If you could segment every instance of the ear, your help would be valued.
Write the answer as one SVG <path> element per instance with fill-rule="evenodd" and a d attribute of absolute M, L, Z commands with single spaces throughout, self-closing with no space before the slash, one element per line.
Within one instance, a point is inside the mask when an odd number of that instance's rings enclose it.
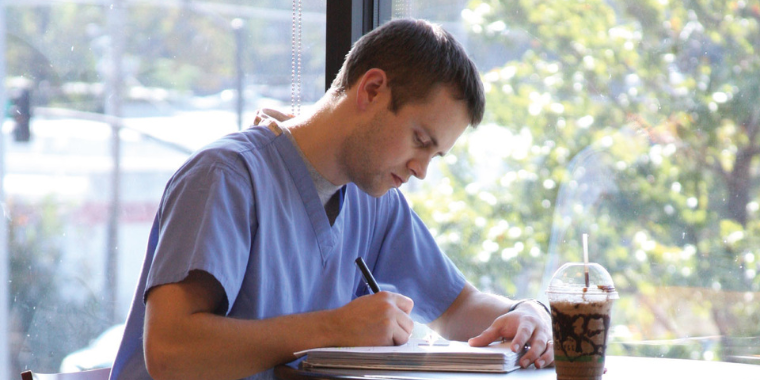
<path fill-rule="evenodd" d="M 384 97 L 390 95 L 390 89 L 388 86 L 388 79 L 384 70 L 374 68 L 369 70 L 363 75 L 358 84 L 356 90 L 356 95 L 357 105 L 360 110 L 364 110 L 371 106 L 374 103 L 381 102 Z"/>

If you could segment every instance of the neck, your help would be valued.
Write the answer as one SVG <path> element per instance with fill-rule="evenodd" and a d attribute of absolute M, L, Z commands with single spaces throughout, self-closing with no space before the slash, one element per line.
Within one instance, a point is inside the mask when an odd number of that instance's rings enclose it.
<path fill-rule="evenodd" d="M 348 181 L 339 164 L 339 153 L 343 142 L 350 131 L 351 123 L 346 108 L 342 105 L 344 96 L 340 95 L 336 96 L 328 93 L 316 104 L 313 112 L 286 121 L 283 125 L 289 129 L 301 150 L 312 165 L 321 175 L 334 185 L 339 186 L 345 185 Z"/>

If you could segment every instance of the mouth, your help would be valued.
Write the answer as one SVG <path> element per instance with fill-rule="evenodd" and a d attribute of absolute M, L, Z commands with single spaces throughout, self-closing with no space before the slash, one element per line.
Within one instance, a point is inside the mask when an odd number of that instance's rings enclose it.
<path fill-rule="evenodd" d="M 398 176 L 394 174 L 391 174 L 395 184 L 395 187 L 398 188 L 404 183 L 406 182 L 403 180 Z"/>

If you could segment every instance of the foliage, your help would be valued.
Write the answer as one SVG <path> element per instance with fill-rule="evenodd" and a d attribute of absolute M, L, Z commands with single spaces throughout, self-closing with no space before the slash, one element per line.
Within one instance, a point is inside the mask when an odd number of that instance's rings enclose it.
<path fill-rule="evenodd" d="M 236 77 L 235 56 L 237 49 L 232 20 L 238 16 L 243 20 L 241 53 L 246 85 L 289 87 L 291 78 L 290 70 L 283 70 L 283 62 L 291 63 L 291 18 L 281 16 L 290 14 L 290 5 L 271 0 L 254 2 L 222 0 L 203 2 L 199 5 L 192 2 L 165 4 L 132 3 L 125 5 L 122 33 L 125 39 L 122 67 L 127 87 L 161 88 L 180 95 L 204 95 L 215 94 L 235 86 Z M 112 8 L 107 6 L 63 2 L 39 6 L 12 4 L 7 5 L 8 34 L 7 73 L 9 77 L 23 77 L 34 83 L 36 104 L 68 107 L 87 111 L 102 112 L 103 84 L 110 66 L 110 54 L 115 44 L 109 24 Z M 324 64 L 324 38 L 323 25 L 313 22 L 304 22 L 302 28 L 304 101 L 311 101 L 314 85 L 323 90 L 324 79 L 307 83 L 314 77 L 323 78 Z M 304 13 L 325 7 L 321 2 L 305 2 Z M 236 7 L 247 10 L 239 15 L 234 13 Z"/>
<path fill-rule="evenodd" d="M 89 339 L 106 328 L 108 324 L 102 312 L 103 307 L 99 297 L 89 289 L 83 289 L 76 282 L 82 278 L 72 278 L 62 274 L 62 249 L 67 206 L 49 198 L 34 204 L 11 201 L 8 208 L 10 217 L 9 230 L 10 276 L 10 305 L 12 368 L 9 373 L 18 374 L 24 369 L 33 368 L 43 372 L 57 372 L 62 359 L 67 354 L 86 345 Z M 66 294 L 66 290 L 74 289 L 75 297 Z"/>
<path fill-rule="evenodd" d="M 445 177 L 439 184 L 411 196 L 415 208 L 434 231 L 442 247 L 483 288 L 514 296 L 539 296 L 550 275 L 561 262 L 581 260 L 580 236 L 589 233 L 591 257 L 609 269 L 623 298 L 616 307 L 616 323 L 625 328 L 619 339 L 673 339 L 714 334 L 724 336 L 721 348 L 698 346 L 719 353 L 725 361 L 734 359 L 729 340 L 733 337 L 760 336 L 760 311 L 749 303 L 730 304 L 726 293 L 756 298 L 760 285 L 757 251 L 760 222 L 757 193 L 760 116 L 760 1 L 684 1 L 627 0 L 473 1 L 462 15 L 469 24 L 471 45 L 499 46 L 508 53 L 500 64 L 482 72 L 487 95 L 486 125 L 507 129 L 501 132 L 468 131 L 454 158 L 440 164 Z M 479 132 L 498 137 L 501 146 L 475 165 L 467 150 Z M 494 169 L 486 182 L 473 175 L 485 161 Z M 689 309 L 701 319 L 687 325 L 675 305 Z M 678 346 L 664 353 L 677 357 L 695 356 Z M 662 296 L 676 288 L 689 302 Z"/>

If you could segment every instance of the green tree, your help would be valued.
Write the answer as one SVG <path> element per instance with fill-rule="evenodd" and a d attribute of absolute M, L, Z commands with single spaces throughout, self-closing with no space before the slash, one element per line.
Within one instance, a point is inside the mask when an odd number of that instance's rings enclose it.
<path fill-rule="evenodd" d="M 760 284 L 757 249 L 760 225 L 757 194 L 760 116 L 760 1 L 697 0 L 681 2 L 647 0 L 521 1 L 472 1 L 463 15 L 471 29 L 471 45 L 494 46 L 509 52 L 500 65 L 483 70 L 488 105 L 485 123 L 503 127 L 502 150 L 489 160 L 497 162 L 497 174 L 486 182 L 471 174 L 477 171 L 467 149 L 479 132 L 469 133 L 453 158 L 441 164 L 445 178 L 434 187 L 411 197 L 416 209 L 431 226 L 442 246 L 480 286 L 510 295 L 536 296 L 560 262 L 581 260 L 580 236 L 589 233 L 592 258 L 610 269 L 622 297 L 616 308 L 616 321 L 641 340 L 718 334 L 722 337 L 718 357 L 731 361 L 742 352 L 737 338 L 760 335 L 760 311 L 755 300 Z M 702 321 L 700 328 L 683 325 L 683 314 L 672 308 L 675 304 Z M 693 357 L 693 352 L 675 346 L 665 355 Z"/>
<path fill-rule="evenodd" d="M 186 95 L 209 95 L 233 88 L 236 78 L 235 55 L 237 48 L 231 22 L 237 16 L 244 20 L 243 68 L 246 84 L 287 88 L 291 80 L 290 70 L 283 70 L 283 62 L 291 63 L 291 19 L 282 17 L 291 11 L 291 5 L 271 0 L 255 2 L 212 0 L 197 4 L 192 2 L 171 5 L 126 3 L 124 28 L 125 42 L 123 67 L 126 85 L 159 88 L 166 90 L 172 99 Z M 101 89 L 112 43 L 107 24 L 109 6 L 64 3 L 35 6 L 8 4 L 8 47 L 7 51 L 8 75 L 24 77 L 35 84 L 35 104 L 60 106 L 89 111 L 102 111 L 103 103 Z M 324 65 L 324 26 L 309 20 L 302 23 L 302 67 L 305 102 L 316 99 L 312 78 L 319 78 L 318 88 L 322 90 Z M 312 2 L 304 5 L 301 11 L 313 13 L 324 9 L 324 4 Z M 248 10 L 238 16 L 234 14 L 236 8 Z"/>
<path fill-rule="evenodd" d="M 10 289 L 11 353 L 12 363 L 6 375 L 16 375 L 25 369 L 34 368 L 42 372 L 57 372 L 64 356 L 87 345 L 88 341 L 110 325 L 104 314 L 100 294 L 95 290 L 81 284 L 82 279 L 61 274 L 62 248 L 65 221 L 69 218 L 67 205 L 52 198 L 47 198 L 35 204 L 11 199 L 7 206 L 9 214 Z M 75 297 L 61 290 L 77 288 Z M 82 274 L 87 264 L 81 263 Z"/>

